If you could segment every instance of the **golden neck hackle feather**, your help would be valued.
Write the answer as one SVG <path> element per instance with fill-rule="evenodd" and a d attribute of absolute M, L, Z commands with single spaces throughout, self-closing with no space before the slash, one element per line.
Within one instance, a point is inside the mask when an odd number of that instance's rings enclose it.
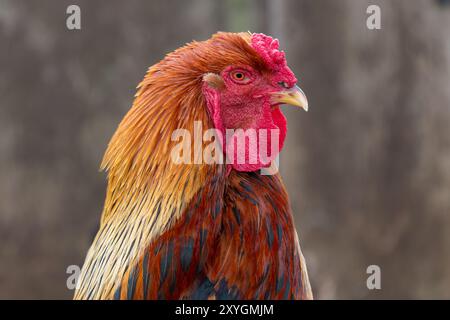
<path fill-rule="evenodd" d="M 248 45 L 250 34 L 240 34 L 220 33 L 201 43 L 193 42 L 167 55 L 164 60 L 150 67 L 144 79 L 140 84 L 132 107 L 120 124 L 109 144 L 102 163 L 101 168 L 108 171 L 108 186 L 100 228 L 88 253 L 78 281 L 79 286 L 75 293 L 74 299 L 107 299 L 112 297 L 123 275 L 134 263 L 153 239 L 165 231 L 179 218 L 185 207 L 202 186 L 206 178 L 219 172 L 219 167 L 205 164 L 176 164 L 171 161 L 171 149 L 175 143 L 170 139 L 174 130 L 184 128 L 192 132 L 194 121 L 201 121 L 205 130 L 211 126 L 201 88 L 203 75 L 209 72 L 218 72 L 231 63 L 254 64 L 256 59 L 254 50 Z"/>

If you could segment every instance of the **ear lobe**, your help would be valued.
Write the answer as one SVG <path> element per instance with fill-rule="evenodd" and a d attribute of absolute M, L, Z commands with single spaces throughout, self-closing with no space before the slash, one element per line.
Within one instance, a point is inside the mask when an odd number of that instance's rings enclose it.
<path fill-rule="evenodd" d="M 217 89 L 221 89 L 225 87 L 224 81 L 220 75 L 213 73 L 206 73 L 203 77 L 203 81 L 208 84 L 211 88 Z"/>
<path fill-rule="evenodd" d="M 213 122 L 215 128 L 223 132 L 223 124 L 221 116 L 221 93 L 219 88 L 225 87 L 223 80 L 218 74 L 208 73 L 203 76 L 204 85 L 203 83 L 202 90 L 203 95 L 205 98 L 206 106 L 208 113 L 210 117 Z"/>

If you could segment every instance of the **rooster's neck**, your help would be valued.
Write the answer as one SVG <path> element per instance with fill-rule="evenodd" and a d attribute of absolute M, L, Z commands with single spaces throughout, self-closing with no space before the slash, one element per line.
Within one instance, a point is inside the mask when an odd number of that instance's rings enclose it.
<path fill-rule="evenodd" d="M 170 228 L 179 219 L 190 200 L 202 187 L 209 177 L 225 175 L 222 165 L 180 165 L 173 162 L 170 155 L 175 142 L 170 139 L 174 130 L 182 128 L 190 129 L 194 121 L 202 121 L 204 129 L 210 126 L 200 89 L 187 91 L 177 84 L 162 87 L 157 65 L 151 68 L 140 86 L 132 107 L 120 124 L 110 142 L 102 163 L 102 168 L 108 170 L 108 187 L 100 227 L 86 258 L 79 280 L 81 285 L 75 294 L 75 298 L 90 299 L 108 298 L 117 286 L 117 281 L 129 265 L 141 255 L 142 251 L 154 238 Z"/>

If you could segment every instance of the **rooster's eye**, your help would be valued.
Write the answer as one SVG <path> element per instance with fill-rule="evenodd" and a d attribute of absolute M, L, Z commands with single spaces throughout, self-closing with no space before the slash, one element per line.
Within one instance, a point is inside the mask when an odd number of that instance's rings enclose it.
<path fill-rule="evenodd" d="M 250 80 L 250 78 L 246 75 L 247 74 L 243 71 L 238 70 L 236 71 L 231 72 L 231 77 L 234 82 L 241 84 L 245 84 L 249 82 Z"/>

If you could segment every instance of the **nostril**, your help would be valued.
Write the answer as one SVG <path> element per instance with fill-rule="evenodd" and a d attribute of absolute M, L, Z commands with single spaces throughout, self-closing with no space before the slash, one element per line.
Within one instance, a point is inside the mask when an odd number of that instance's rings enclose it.
<path fill-rule="evenodd" d="M 278 85 L 286 89 L 289 89 L 289 86 L 286 82 L 282 81 L 277 83 L 280 84 Z"/>

